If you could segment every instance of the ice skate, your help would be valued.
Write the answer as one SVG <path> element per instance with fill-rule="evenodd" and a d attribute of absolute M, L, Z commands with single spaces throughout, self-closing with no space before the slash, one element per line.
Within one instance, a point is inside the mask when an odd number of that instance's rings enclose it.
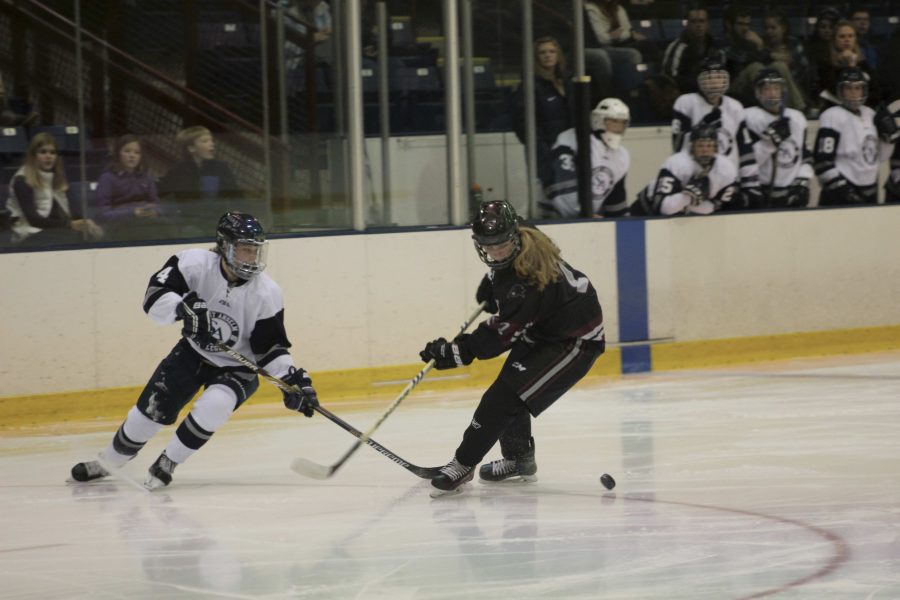
<path fill-rule="evenodd" d="M 173 461 L 163 452 L 157 459 L 149 469 L 149 475 L 144 485 L 149 491 L 153 491 L 169 485 L 172 480 L 172 475 L 177 465 L 178 464 Z"/>
<path fill-rule="evenodd" d="M 99 461 L 95 460 L 78 463 L 71 468 L 71 475 L 67 482 L 74 483 L 79 483 L 91 481 L 109 476 L 109 471 L 101 465 Z"/>
<path fill-rule="evenodd" d="M 528 451 L 513 458 L 505 458 L 484 464 L 479 468 L 479 478 L 482 483 L 521 482 L 532 482 L 537 481 L 536 473 L 537 469 L 533 445 Z"/>
<path fill-rule="evenodd" d="M 474 476 L 474 467 L 470 467 L 463 465 L 455 457 L 449 463 L 440 469 L 440 473 L 430 481 L 433 487 L 430 494 L 432 498 L 436 498 L 446 495 L 461 493 L 461 485 L 471 480 Z"/>

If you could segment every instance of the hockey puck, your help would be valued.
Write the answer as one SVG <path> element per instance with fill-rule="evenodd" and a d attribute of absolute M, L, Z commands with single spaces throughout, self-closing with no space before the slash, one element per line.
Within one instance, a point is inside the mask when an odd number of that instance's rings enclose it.
<path fill-rule="evenodd" d="M 612 476 L 608 474 L 604 474 L 600 477 L 600 481 L 607 490 L 612 490 L 616 485 L 616 483 Z"/>

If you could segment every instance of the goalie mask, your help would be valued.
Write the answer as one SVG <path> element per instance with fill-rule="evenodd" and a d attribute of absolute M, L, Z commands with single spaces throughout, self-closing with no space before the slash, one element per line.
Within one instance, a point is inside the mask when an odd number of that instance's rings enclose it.
<path fill-rule="evenodd" d="M 868 98 L 868 75 L 857 67 L 843 68 L 838 75 L 836 86 L 836 93 L 841 105 L 853 112 L 858 112 L 860 107 L 864 105 Z"/>
<path fill-rule="evenodd" d="M 610 149 L 616 149 L 621 145 L 621 141 L 630 121 L 630 111 L 628 105 L 616 98 L 607 98 L 600 101 L 591 113 L 591 126 L 593 131 L 599 132 L 600 138 Z"/>
<path fill-rule="evenodd" d="M 755 96 L 761 107 L 773 114 L 779 114 L 784 106 L 784 102 L 786 93 L 785 88 L 785 80 L 776 69 L 767 68 L 760 71 L 755 81 Z"/>
<path fill-rule="evenodd" d="M 716 103 L 726 92 L 730 84 L 730 77 L 723 58 L 719 52 L 704 58 L 701 62 L 697 82 L 701 94 L 711 103 Z"/>
<path fill-rule="evenodd" d="M 694 160 L 700 165 L 705 168 L 710 167 L 715 160 L 718 149 L 718 130 L 709 126 L 701 125 L 692 130 L 690 136 L 690 152 Z"/>
<path fill-rule="evenodd" d="M 228 266 L 241 279 L 248 280 L 262 272 L 266 266 L 267 244 L 265 231 L 257 219 L 248 214 L 237 212 L 229 212 L 222 216 L 219 221 L 216 232 L 216 248 Z"/>
<path fill-rule="evenodd" d="M 482 204 L 478 214 L 474 220 L 472 226 L 474 244 L 481 259 L 484 263 L 493 269 L 504 268 L 513 262 L 521 250 L 521 244 L 516 213 L 512 206 L 507 201 L 490 201 Z"/>

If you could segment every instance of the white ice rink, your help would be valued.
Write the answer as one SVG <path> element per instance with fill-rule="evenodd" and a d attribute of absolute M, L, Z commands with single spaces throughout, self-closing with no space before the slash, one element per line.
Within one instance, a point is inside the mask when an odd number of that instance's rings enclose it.
<path fill-rule="evenodd" d="M 150 495 L 115 479 L 77 486 L 63 484 L 71 464 L 90 457 L 108 442 L 118 423 L 99 433 L 0 438 L 0 597 L 7 599 L 271 598 L 364 599 L 738 599 L 883 600 L 900 598 L 900 353 L 771 364 L 725 370 L 644 375 L 579 386 L 535 422 L 539 482 L 525 485 L 468 484 L 462 495 L 431 500 L 428 484 L 366 447 L 327 481 L 307 480 L 287 468 L 297 455 L 325 464 L 338 460 L 355 438 L 324 418 L 306 419 L 283 410 L 261 419 L 232 419 L 200 453 L 177 469 L 173 486 Z M 380 443 L 414 464 L 432 466 L 448 461 L 479 397 L 474 393 L 437 394 L 424 387 L 413 392 L 373 437 Z M 370 427 L 391 400 L 363 407 L 322 403 L 362 431 Z M 122 473 L 140 480 L 174 430 L 162 431 Z M 614 493 L 606 492 L 597 480 L 606 471 L 619 481 Z"/>

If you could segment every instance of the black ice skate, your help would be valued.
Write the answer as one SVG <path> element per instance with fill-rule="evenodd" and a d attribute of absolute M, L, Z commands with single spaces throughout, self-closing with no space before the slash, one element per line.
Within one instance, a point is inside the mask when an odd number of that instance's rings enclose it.
<path fill-rule="evenodd" d="M 482 465 L 479 470 L 479 479 L 484 483 L 497 483 L 505 481 L 532 482 L 537 481 L 536 473 L 537 469 L 533 445 L 528 451 L 516 457 L 497 460 Z"/>
<path fill-rule="evenodd" d="M 469 481 L 474 477 L 474 467 L 462 465 L 455 457 L 449 463 L 440 469 L 440 473 L 430 481 L 433 487 L 430 496 L 436 498 L 444 495 L 460 493 L 461 491 L 460 486 Z"/>
<path fill-rule="evenodd" d="M 149 469 L 149 476 L 143 485 L 151 491 L 164 487 L 170 484 L 172 480 L 172 475 L 177 465 L 175 462 L 168 458 L 164 451 L 157 459 Z"/>
<path fill-rule="evenodd" d="M 97 460 L 78 463 L 71 470 L 71 476 L 70 481 L 75 482 L 87 482 L 105 477 L 110 474 Z"/>

